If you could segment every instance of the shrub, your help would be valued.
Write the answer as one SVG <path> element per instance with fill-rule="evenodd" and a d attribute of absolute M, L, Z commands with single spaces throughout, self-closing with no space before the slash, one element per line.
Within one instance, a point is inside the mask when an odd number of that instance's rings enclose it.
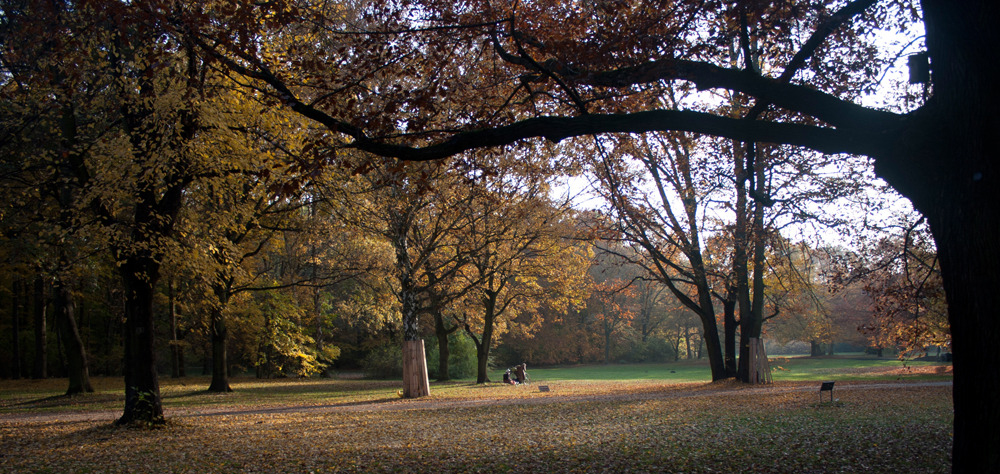
<path fill-rule="evenodd" d="M 361 366 L 368 378 L 397 378 L 402 376 L 402 354 L 400 346 L 394 343 L 387 343 L 375 347 L 371 349 L 361 362 Z"/>
<path fill-rule="evenodd" d="M 457 332 L 449 335 L 449 376 L 454 379 L 472 377 L 476 375 L 477 365 L 475 344 L 467 335 Z M 438 372 L 439 364 L 438 341 L 433 337 L 425 340 L 425 346 L 429 377 L 435 378 L 439 376 Z"/>

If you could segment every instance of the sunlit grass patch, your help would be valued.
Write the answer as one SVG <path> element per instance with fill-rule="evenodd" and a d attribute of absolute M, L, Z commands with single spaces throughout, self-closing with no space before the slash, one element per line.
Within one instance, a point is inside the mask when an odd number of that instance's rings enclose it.
<path fill-rule="evenodd" d="M 609 387 L 621 394 L 666 390 L 679 386 L 698 391 L 710 381 L 710 372 L 705 361 L 682 361 L 674 363 L 528 368 L 532 383 L 528 385 L 510 386 L 497 383 L 478 385 L 469 380 L 433 383 L 431 399 L 533 398 L 559 396 L 584 396 L 607 391 Z M 323 378 L 256 379 L 249 377 L 232 377 L 233 393 L 208 393 L 209 375 L 179 378 L 161 377 L 161 393 L 166 411 L 216 406 L 243 407 L 301 405 L 346 405 L 397 400 L 401 382 L 397 380 L 382 380 Z M 773 358 L 775 383 L 832 380 L 844 382 L 859 381 L 946 381 L 951 379 L 950 364 L 856 357 Z M 118 411 L 124 404 L 124 383 L 120 377 L 93 377 L 96 393 L 72 397 L 63 397 L 68 382 L 64 379 L 0 381 L 0 413 L 6 412 L 103 410 Z M 540 385 L 547 385 L 551 391 L 547 393 L 537 392 Z M 493 374 L 498 381 L 501 373 Z"/>

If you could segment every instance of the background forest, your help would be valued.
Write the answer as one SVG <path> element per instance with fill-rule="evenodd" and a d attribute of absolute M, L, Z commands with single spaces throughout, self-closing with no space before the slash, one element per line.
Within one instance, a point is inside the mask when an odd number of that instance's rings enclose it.
<path fill-rule="evenodd" d="M 317 148 L 317 130 L 196 60 L 182 48 L 164 55 L 174 68 L 130 89 L 92 70 L 76 69 L 80 88 L 40 96 L 11 80 L 4 91 L 14 99 L 4 110 L 2 245 L 0 324 L 7 340 L 0 352 L 0 377 L 70 377 L 70 392 L 87 391 L 89 374 L 122 375 L 130 258 L 149 257 L 159 273 L 150 288 L 157 372 L 174 376 L 213 374 L 211 390 L 229 391 L 228 376 L 284 377 L 327 376 L 346 371 L 386 378 L 402 375 L 403 308 L 420 316 L 416 331 L 427 343 L 432 378 L 475 377 L 482 382 L 515 363 L 563 364 L 663 361 L 724 356 L 726 376 L 736 375 L 737 342 L 751 317 L 737 312 L 740 282 L 759 305 L 759 328 L 770 353 L 807 352 L 816 355 L 865 350 L 915 355 L 932 346 L 948 347 L 947 317 L 932 243 L 922 222 L 874 177 L 867 161 L 857 160 L 835 169 L 819 156 L 804 157 L 775 146 L 757 184 L 777 205 L 757 206 L 733 183 L 734 144 L 670 133 L 562 146 L 535 144 L 432 163 L 403 162 Z M 200 124 L 197 133 L 172 127 L 187 120 Z M 101 61 L 85 56 L 79 63 L 92 69 L 107 66 Z M 809 210 L 826 206 L 822 221 Z M 159 137 L 156 147 L 143 141 L 149 134 Z"/>

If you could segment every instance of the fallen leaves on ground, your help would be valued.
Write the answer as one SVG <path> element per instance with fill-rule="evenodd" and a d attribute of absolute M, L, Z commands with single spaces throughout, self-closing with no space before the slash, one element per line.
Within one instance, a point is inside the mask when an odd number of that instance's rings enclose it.
<path fill-rule="evenodd" d="M 949 471 L 952 424 L 951 387 L 888 385 L 854 390 L 838 387 L 836 402 L 821 403 L 811 384 L 780 384 L 764 389 L 750 389 L 738 383 L 669 385 L 652 383 L 559 382 L 552 392 L 541 393 L 533 386 L 449 384 L 435 387 L 433 397 L 417 400 L 392 400 L 393 384 L 374 388 L 369 381 L 335 382 L 339 384 L 366 384 L 352 395 L 312 397 L 304 404 L 250 403 L 240 397 L 237 405 L 213 405 L 211 409 L 168 405 L 168 425 L 161 429 L 119 428 L 107 421 L 75 421 L 59 412 L 40 419 L 0 416 L 0 472 L 162 472 L 185 473 L 224 472 L 257 473 L 296 472 L 772 472 L 885 472 L 932 473 Z"/>

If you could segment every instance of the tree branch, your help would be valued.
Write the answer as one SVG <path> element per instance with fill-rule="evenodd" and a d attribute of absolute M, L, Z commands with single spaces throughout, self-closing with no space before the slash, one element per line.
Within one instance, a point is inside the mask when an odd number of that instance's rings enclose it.
<path fill-rule="evenodd" d="M 717 66 L 703 62 L 669 58 L 605 72 L 581 73 L 574 81 L 594 86 L 620 88 L 668 80 L 685 80 L 693 83 L 701 90 L 721 88 L 741 92 L 791 111 L 802 112 L 839 128 L 865 128 L 898 118 L 897 114 L 869 109 L 818 90 L 799 85 L 791 84 L 742 70 Z"/>
<path fill-rule="evenodd" d="M 742 92 L 785 108 L 810 115 L 832 125 L 838 129 L 790 123 L 744 121 L 690 110 L 651 110 L 625 114 L 592 114 L 573 117 L 543 116 L 526 119 L 503 126 L 456 133 L 444 141 L 421 147 L 388 143 L 369 137 L 362 129 L 337 118 L 303 101 L 278 77 L 251 55 L 233 52 L 252 66 L 247 66 L 220 52 L 201 38 L 196 38 L 199 45 L 236 73 L 266 82 L 292 110 L 323 125 L 329 130 L 354 138 L 350 146 L 376 155 L 412 161 L 425 161 L 443 158 L 474 149 L 507 145 L 524 139 L 540 137 L 555 142 L 574 136 L 610 133 L 638 133 L 658 131 L 682 131 L 712 135 L 745 141 L 768 142 L 802 146 L 825 153 L 882 154 L 902 117 L 896 114 L 872 110 L 807 87 L 782 83 L 746 72 L 693 61 L 667 59 L 602 73 L 583 73 L 574 80 L 596 86 L 621 87 L 669 79 L 689 80 L 701 88 L 725 88 Z"/>

